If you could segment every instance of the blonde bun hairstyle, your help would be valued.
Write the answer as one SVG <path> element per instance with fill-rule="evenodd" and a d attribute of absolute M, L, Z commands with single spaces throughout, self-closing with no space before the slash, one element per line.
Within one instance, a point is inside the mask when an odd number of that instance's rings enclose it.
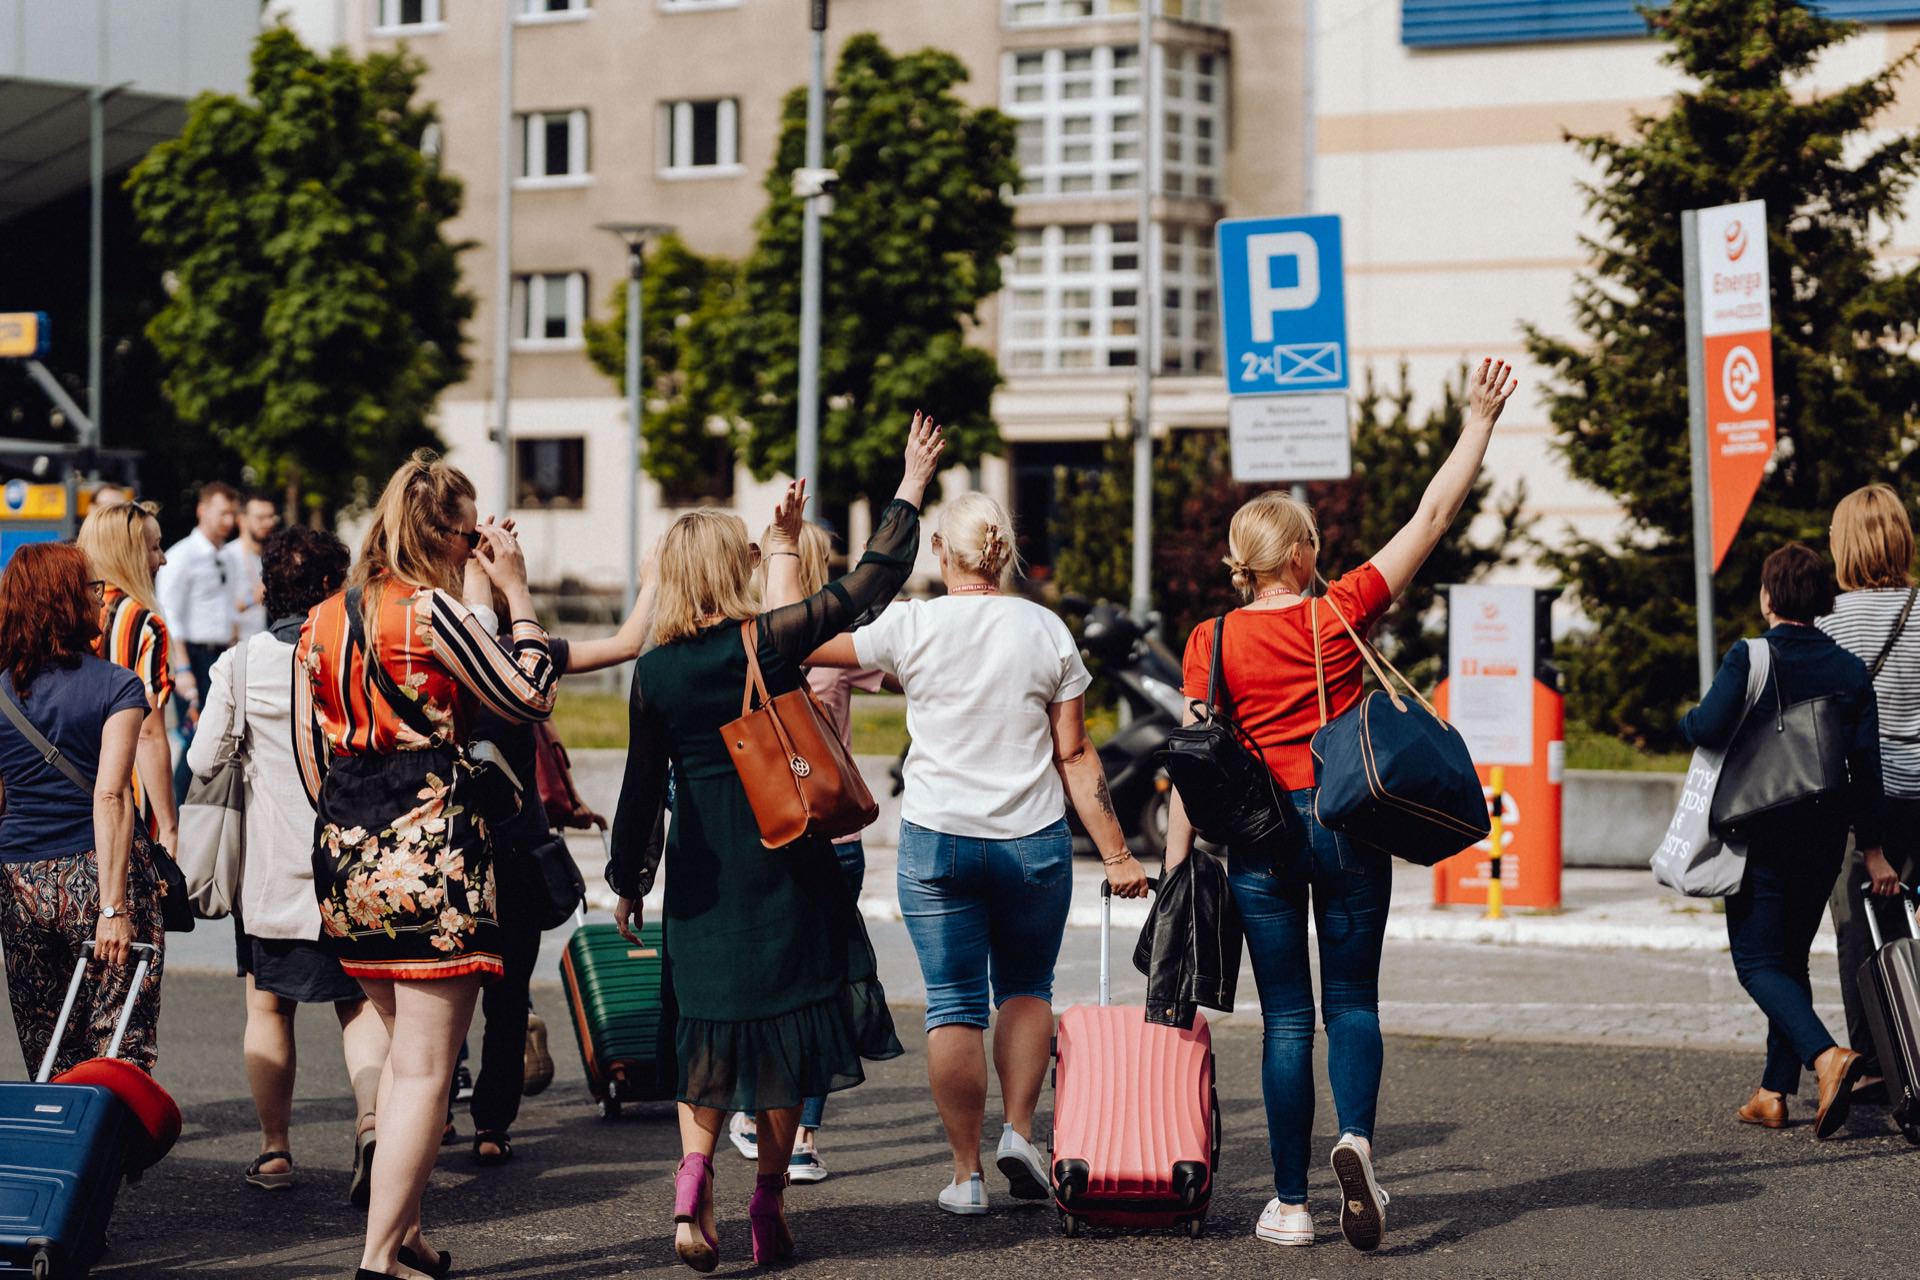
<path fill-rule="evenodd" d="M 943 503 L 939 512 L 939 533 L 949 565 L 966 573 L 978 575 L 1004 587 L 1021 564 L 1014 543 L 1013 522 L 999 502 L 983 492 L 972 491 Z"/>
<path fill-rule="evenodd" d="M 1228 536 L 1229 554 L 1223 562 L 1230 571 L 1233 588 L 1246 600 L 1252 600 L 1261 579 L 1277 577 L 1292 561 L 1301 543 L 1306 543 L 1317 553 L 1321 541 L 1312 509 L 1283 491 L 1268 491 L 1247 502 L 1233 515 Z"/>

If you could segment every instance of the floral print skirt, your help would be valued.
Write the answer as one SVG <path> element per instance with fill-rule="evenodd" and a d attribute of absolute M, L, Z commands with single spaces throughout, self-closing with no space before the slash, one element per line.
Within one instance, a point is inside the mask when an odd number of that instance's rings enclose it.
<path fill-rule="evenodd" d="M 502 974 L 491 851 L 486 829 L 474 814 L 467 794 L 473 785 L 471 771 L 451 748 L 332 757 L 321 791 L 313 859 L 314 883 L 323 921 L 323 938 L 349 976 L 372 979 L 433 980 L 480 973 L 491 979 Z"/>

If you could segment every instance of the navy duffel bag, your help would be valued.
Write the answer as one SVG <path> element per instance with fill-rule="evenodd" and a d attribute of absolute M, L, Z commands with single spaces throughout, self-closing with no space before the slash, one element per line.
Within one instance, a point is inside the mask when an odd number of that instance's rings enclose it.
<path fill-rule="evenodd" d="M 1352 627 L 1329 600 L 1382 687 L 1364 694 L 1352 708 L 1329 721 L 1316 600 L 1312 601 L 1316 670 L 1322 724 L 1310 743 L 1316 767 L 1316 819 L 1327 829 L 1420 865 L 1431 866 L 1489 838 L 1489 807 L 1464 740 Z M 1394 687 L 1397 678 L 1406 696 Z"/>

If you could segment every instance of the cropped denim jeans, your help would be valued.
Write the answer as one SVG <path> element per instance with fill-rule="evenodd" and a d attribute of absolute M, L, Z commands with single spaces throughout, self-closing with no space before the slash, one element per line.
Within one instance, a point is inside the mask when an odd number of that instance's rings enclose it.
<path fill-rule="evenodd" d="M 1276 1195 L 1285 1204 L 1305 1204 L 1315 1101 L 1313 1053 L 1315 1007 L 1307 946 L 1309 910 L 1317 937 L 1321 978 L 1321 1012 L 1329 1039 L 1328 1066 L 1341 1133 L 1372 1139 L 1384 1054 L 1378 1012 L 1378 976 L 1392 884 L 1390 861 L 1386 853 L 1353 844 L 1318 824 L 1313 814 L 1314 788 L 1291 793 L 1307 834 L 1305 846 L 1274 861 L 1229 851 L 1229 882 L 1242 920 L 1259 996 L 1264 1024 L 1262 1080 Z"/>
<path fill-rule="evenodd" d="M 991 1010 L 1018 996 L 1051 1001 L 1055 965 L 1063 937 L 1071 896 L 1072 839 L 1064 817 L 1039 831 L 1016 839 L 1001 840 L 949 835 L 903 821 L 899 846 L 898 887 L 901 910 L 920 963 L 927 991 L 926 1029 L 953 1024 L 988 1028 Z"/>

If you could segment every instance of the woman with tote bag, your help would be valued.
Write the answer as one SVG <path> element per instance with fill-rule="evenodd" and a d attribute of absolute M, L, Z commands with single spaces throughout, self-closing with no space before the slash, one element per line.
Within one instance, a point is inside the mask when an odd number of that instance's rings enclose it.
<path fill-rule="evenodd" d="M 1802 763 L 1769 759 L 1769 750 L 1789 736 L 1778 731 L 1794 708 L 1827 699 L 1845 751 L 1844 780 L 1724 834 L 1746 846 L 1746 871 L 1739 889 L 1725 898 L 1730 948 L 1739 982 L 1768 1018 L 1766 1062 L 1761 1084 L 1737 1114 L 1741 1122 L 1779 1129 L 1788 1124 L 1787 1098 L 1797 1093 L 1803 1067 L 1814 1070 L 1819 1086 L 1814 1136 L 1824 1139 L 1836 1132 L 1847 1115 L 1851 1090 L 1865 1065 L 1858 1052 L 1838 1047 L 1812 1005 L 1809 952 L 1845 850 L 1850 826 L 1863 847 L 1877 850 L 1881 843 L 1881 767 L 1876 699 L 1863 662 L 1813 625 L 1833 607 L 1833 581 L 1819 555 L 1797 542 L 1773 552 L 1763 565 L 1760 607 L 1770 626 L 1762 638 L 1770 653 L 1769 679 L 1748 712 L 1749 642 L 1737 643 L 1728 653 L 1706 697 L 1681 721 L 1682 734 L 1695 746 L 1731 750 L 1713 799 L 1716 819 L 1778 766 Z"/>

